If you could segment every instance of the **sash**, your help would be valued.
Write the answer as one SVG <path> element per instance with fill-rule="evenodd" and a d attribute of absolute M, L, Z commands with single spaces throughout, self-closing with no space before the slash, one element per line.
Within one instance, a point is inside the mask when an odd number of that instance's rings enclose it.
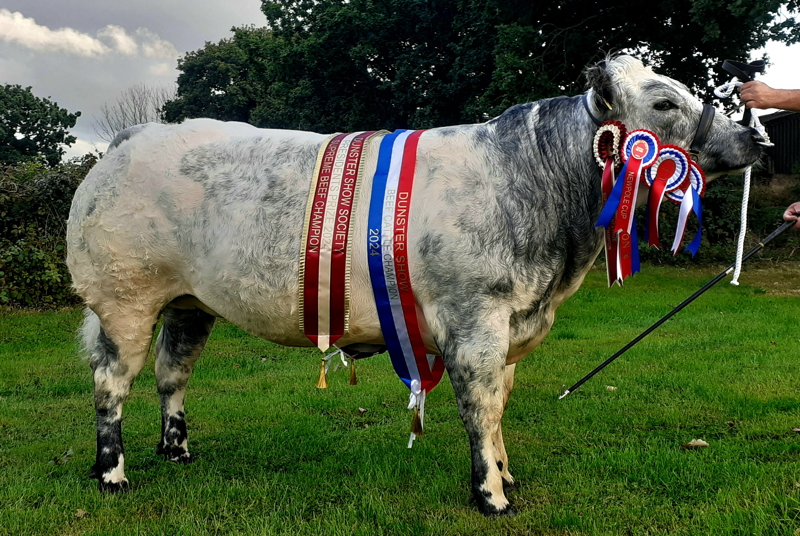
<path fill-rule="evenodd" d="M 425 395 L 437 386 L 445 369 L 441 356 L 428 354 L 423 341 L 421 330 L 425 323 L 422 311 L 417 307 L 410 281 L 408 235 L 411 198 L 415 171 L 418 140 L 423 131 L 394 131 L 381 140 L 376 172 L 373 181 L 369 212 L 367 242 L 368 266 L 382 332 L 396 373 L 411 391 L 411 408 L 416 408 L 420 419 L 420 427 L 417 435 L 421 435 L 421 420 L 424 410 Z M 412 430 L 410 445 L 416 436 Z"/>
<path fill-rule="evenodd" d="M 331 136 L 320 149 L 307 204 L 299 274 L 299 282 L 301 291 L 300 308 L 300 327 L 304 333 L 316 346 L 325 351 L 345 333 L 349 326 L 350 259 L 348 253 L 351 247 L 350 225 L 355 205 L 358 183 L 363 173 L 361 163 L 364 144 L 375 132 L 350 133 Z"/>

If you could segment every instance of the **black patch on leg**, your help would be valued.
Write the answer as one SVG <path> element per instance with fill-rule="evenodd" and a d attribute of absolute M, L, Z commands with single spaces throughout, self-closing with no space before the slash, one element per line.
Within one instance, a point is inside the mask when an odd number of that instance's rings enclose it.
<path fill-rule="evenodd" d="M 162 412 L 162 439 L 157 448 L 157 454 L 163 455 L 166 460 L 172 461 L 178 463 L 190 463 L 194 460 L 181 445 L 186 441 L 188 435 L 184 412 L 178 412 L 178 415 L 171 415 L 165 418 Z"/>
<path fill-rule="evenodd" d="M 121 420 L 109 418 L 109 409 L 96 409 L 97 425 L 97 442 L 96 461 L 90 472 L 90 476 L 99 480 L 99 491 L 116 493 L 127 491 L 128 483 L 124 481 L 117 483 L 111 483 L 103 481 L 103 475 L 119 466 L 120 455 L 124 454 L 121 427 Z"/>
<path fill-rule="evenodd" d="M 192 356 L 196 348 L 204 346 L 213 327 L 216 318 L 198 309 L 189 311 L 167 308 L 163 313 L 165 321 L 162 329 L 161 342 L 164 355 L 164 363 L 168 368 L 180 367 L 184 365 L 184 360 Z"/>
<path fill-rule="evenodd" d="M 117 346 L 105 333 L 101 326 L 95 345 L 95 350 L 92 354 L 90 365 L 93 371 L 100 367 L 108 367 L 114 365 L 119 365 L 119 350 Z M 124 370 L 117 372 L 124 375 Z"/>
<path fill-rule="evenodd" d="M 185 389 L 195 361 L 206 342 L 214 325 L 215 317 L 200 310 L 183 310 L 168 308 L 164 310 L 164 323 L 157 350 L 159 366 L 179 372 L 179 380 L 169 383 L 159 383 L 158 389 L 161 403 L 162 425 L 162 437 L 156 451 L 168 460 L 179 463 L 189 463 L 193 460 L 183 445 L 188 436 L 185 414 L 182 410 L 172 415 L 169 410 L 176 393 Z M 182 399 L 179 407 L 183 407 Z"/>

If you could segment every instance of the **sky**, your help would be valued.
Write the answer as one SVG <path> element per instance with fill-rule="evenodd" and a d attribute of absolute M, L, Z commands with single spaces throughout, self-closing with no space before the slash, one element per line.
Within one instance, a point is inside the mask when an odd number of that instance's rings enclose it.
<path fill-rule="evenodd" d="M 143 83 L 149 86 L 174 84 L 178 74 L 176 60 L 187 52 L 202 48 L 206 42 L 216 42 L 231 35 L 231 27 L 247 25 L 263 26 L 266 20 L 260 10 L 261 0 L 138 0 L 134 2 L 83 0 L 0 0 L 0 84 L 18 84 L 24 87 L 31 86 L 35 96 L 49 98 L 70 112 L 81 111 L 77 124 L 71 131 L 79 140 L 67 150 L 67 157 L 76 156 L 97 150 L 104 151 L 107 145 L 96 133 L 96 120 L 102 117 L 101 108 L 104 104 L 111 106 L 122 92 L 135 85 Z M 800 45 L 789 47 L 772 43 L 766 50 L 772 61 L 767 73 L 759 79 L 777 88 L 800 88 Z"/>

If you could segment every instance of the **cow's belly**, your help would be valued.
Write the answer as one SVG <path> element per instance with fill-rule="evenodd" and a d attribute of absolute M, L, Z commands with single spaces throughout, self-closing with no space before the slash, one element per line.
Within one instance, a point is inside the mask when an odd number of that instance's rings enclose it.
<path fill-rule="evenodd" d="M 193 294 L 206 310 L 211 310 L 215 315 L 223 318 L 254 335 L 269 341 L 286 346 L 305 347 L 314 346 L 300 328 L 300 303 L 297 283 L 285 289 L 264 289 L 260 292 L 253 290 L 244 296 L 223 285 L 192 289 Z M 350 320 L 346 334 L 335 344 L 340 347 L 356 343 L 383 344 L 383 339 L 378 320 L 371 289 L 364 280 L 363 275 L 359 273 L 351 278 L 351 298 L 349 302 Z M 295 270 L 292 280 L 297 281 L 297 274 Z"/>

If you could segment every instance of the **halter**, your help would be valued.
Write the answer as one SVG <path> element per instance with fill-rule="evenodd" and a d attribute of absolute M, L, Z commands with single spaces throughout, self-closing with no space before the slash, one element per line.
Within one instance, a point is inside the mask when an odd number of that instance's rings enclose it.
<path fill-rule="evenodd" d="M 697 162 L 701 151 L 706 142 L 709 131 L 714 119 L 715 111 L 715 107 L 709 104 L 705 104 L 700 119 L 695 135 L 688 151 L 693 161 Z"/>

